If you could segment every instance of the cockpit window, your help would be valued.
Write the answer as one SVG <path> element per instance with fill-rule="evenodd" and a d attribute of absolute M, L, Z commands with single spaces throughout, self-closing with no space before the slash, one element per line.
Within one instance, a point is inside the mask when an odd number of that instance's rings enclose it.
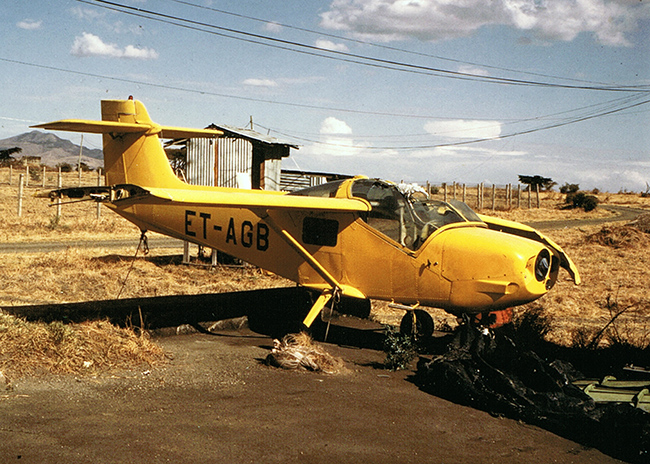
<path fill-rule="evenodd" d="M 453 206 L 456 210 L 462 214 L 467 221 L 472 222 L 483 222 L 475 211 L 474 211 L 465 203 L 459 200 L 451 199 L 448 203 Z"/>
<path fill-rule="evenodd" d="M 351 196 L 368 200 L 372 208 L 370 212 L 360 214 L 362 219 L 371 227 L 404 246 L 412 250 L 417 250 L 435 230 L 452 223 L 469 222 L 482 222 L 478 215 L 462 201 L 452 200 L 448 202 L 428 199 L 425 192 L 416 191 L 402 193 L 395 184 L 377 179 L 356 179 L 351 186 Z M 322 197 L 335 197 L 337 192 L 345 180 L 328 183 L 293 192 L 290 195 L 296 195 Z"/>
<path fill-rule="evenodd" d="M 352 196 L 365 199 L 370 203 L 372 210 L 363 218 L 370 226 L 404 246 L 414 249 L 416 237 L 415 223 L 407 200 L 397 189 L 395 185 L 383 181 L 370 179 L 359 179 L 354 182 L 351 192 Z"/>

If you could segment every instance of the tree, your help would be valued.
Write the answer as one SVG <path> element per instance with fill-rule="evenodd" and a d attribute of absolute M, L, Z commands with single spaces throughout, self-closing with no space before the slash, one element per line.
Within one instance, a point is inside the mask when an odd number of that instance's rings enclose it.
<path fill-rule="evenodd" d="M 537 190 L 538 186 L 540 191 L 550 191 L 557 183 L 550 178 L 546 178 L 538 175 L 533 176 L 519 175 L 519 181 L 520 183 L 528 185 L 531 190 Z"/>
<path fill-rule="evenodd" d="M 14 154 L 22 152 L 22 148 L 18 147 L 12 147 L 14 148 L 4 149 L 0 150 L 0 165 L 4 166 L 8 166 L 14 160 L 12 156 Z"/>
<path fill-rule="evenodd" d="M 72 165 L 68 163 L 63 162 L 57 164 L 56 167 L 61 169 L 61 172 L 73 172 L 74 170 L 73 166 Z"/>
<path fill-rule="evenodd" d="M 579 191 L 579 184 L 573 184 L 565 183 L 564 185 L 560 187 L 560 193 L 567 194 L 575 193 Z"/>

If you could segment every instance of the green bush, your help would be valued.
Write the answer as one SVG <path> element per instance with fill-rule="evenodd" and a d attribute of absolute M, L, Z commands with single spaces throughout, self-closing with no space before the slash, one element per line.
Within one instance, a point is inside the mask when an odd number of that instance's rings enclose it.
<path fill-rule="evenodd" d="M 583 192 L 573 192 L 567 194 L 566 199 L 566 203 L 572 208 L 583 208 L 587 212 L 594 210 L 598 205 L 598 198 L 593 195 L 589 195 Z"/>
<path fill-rule="evenodd" d="M 401 333 L 398 328 L 390 326 L 385 326 L 385 331 L 386 337 L 384 341 L 384 350 L 386 357 L 384 364 L 387 369 L 392 370 L 398 370 L 407 369 L 418 354 L 417 345 L 412 335 Z"/>

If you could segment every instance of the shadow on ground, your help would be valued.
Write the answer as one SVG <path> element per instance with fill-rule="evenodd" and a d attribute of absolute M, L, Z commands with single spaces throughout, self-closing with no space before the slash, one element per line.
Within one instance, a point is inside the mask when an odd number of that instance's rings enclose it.
<path fill-rule="evenodd" d="M 621 366 L 622 358 L 614 353 L 582 352 L 545 344 L 534 349 L 522 349 L 508 337 L 501 334 L 487 338 L 474 332 L 461 330 L 454 336 L 435 337 L 420 349 L 424 354 L 412 379 L 423 391 L 462 404 L 536 425 L 584 445 L 596 448 L 617 458 L 636 463 L 647 462 L 650 445 L 650 415 L 627 405 L 604 408 L 597 407 L 592 400 L 570 384 L 574 368 L 567 368 L 564 363 L 576 363 L 576 370 L 584 369 L 591 376 L 610 374 Z M 3 308 L 4 312 L 35 321 L 81 322 L 91 320 L 108 320 L 117 325 L 139 327 L 162 332 L 187 324 L 204 331 L 207 321 L 222 321 L 246 317 L 251 331 L 277 338 L 303 329 L 302 322 L 314 301 L 314 295 L 300 286 L 228 293 L 142 298 Z M 375 322 L 355 317 L 347 317 L 336 314 L 329 320 L 317 319 L 311 329 L 314 338 L 338 345 L 383 350 L 385 337 L 384 328 Z M 369 312 L 369 306 L 348 304 L 349 312 L 362 316 Z"/>

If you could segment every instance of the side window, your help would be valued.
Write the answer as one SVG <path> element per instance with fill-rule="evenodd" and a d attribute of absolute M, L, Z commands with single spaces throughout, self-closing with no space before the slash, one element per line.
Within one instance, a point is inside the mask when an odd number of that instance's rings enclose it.
<path fill-rule="evenodd" d="M 415 226 L 404 196 L 396 189 L 394 185 L 382 182 L 365 179 L 354 182 L 352 190 L 353 196 L 364 198 L 371 204 L 372 209 L 368 214 L 366 220 L 368 225 L 395 241 L 412 249 L 415 237 Z"/>
<path fill-rule="evenodd" d="M 335 220 L 310 217 L 306 217 L 303 221 L 302 241 L 306 244 L 332 247 L 336 246 L 339 228 L 339 223 Z"/>

